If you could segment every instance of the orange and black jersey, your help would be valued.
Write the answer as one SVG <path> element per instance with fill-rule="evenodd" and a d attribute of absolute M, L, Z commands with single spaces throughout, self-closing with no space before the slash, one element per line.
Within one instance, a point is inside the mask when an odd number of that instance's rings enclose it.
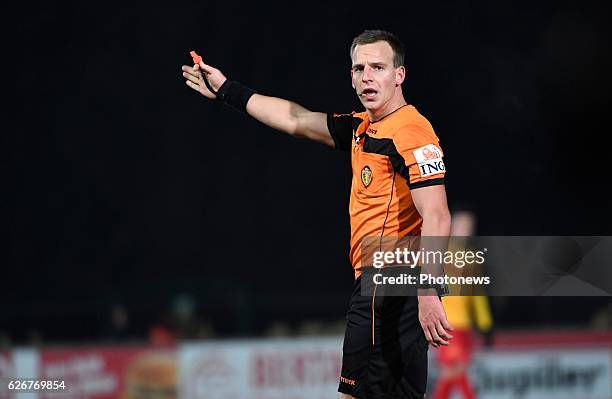
<path fill-rule="evenodd" d="M 413 203 L 410 190 L 433 185 L 444 184 L 445 167 L 439 141 L 429 121 L 424 117 L 412 105 L 406 105 L 375 122 L 370 122 L 366 112 L 346 114 L 328 114 L 327 120 L 328 128 L 337 149 L 351 151 L 352 181 L 349 210 L 351 227 L 350 260 L 355 270 L 356 278 L 361 274 L 361 241 L 366 236 L 405 236 L 420 235 L 422 219 Z"/>

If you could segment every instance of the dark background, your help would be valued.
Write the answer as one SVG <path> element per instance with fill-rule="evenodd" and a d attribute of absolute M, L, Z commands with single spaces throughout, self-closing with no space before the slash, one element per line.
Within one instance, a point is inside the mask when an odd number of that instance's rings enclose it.
<path fill-rule="evenodd" d="M 51 342 L 95 340 L 104 329 L 109 306 L 121 302 L 130 311 L 134 335 L 142 337 L 179 294 L 194 297 L 199 317 L 210 320 L 219 336 L 260 334 L 272 321 L 334 320 L 343 318 L 352 283 L 352 271 L 347 258 L 349 231 L 347 206 L 350 183 L 349 156 L 316 144 L 286 137 L 229 108 L 207 101 L 185 86 L 179 67 L 190 63 L 189 50 L 196 49 L 207 62 L 262 93 L 291 99 L 313 110 L 344 112 L 361 109 L 350 85 L 348 48 L 353 37 L 366 28 L 383 28 L 395 33 L 406 43 L 406 96 L 433 124 L 446 154 L 449 204 L 470 204 L 479 216 L 480 235 L 611 235 L 605 141 L 610 129 L 609 20 L 603 3 L 479 1 L 440 5 L 411 2 L 329 4 L 285 3 L 282 7 L 224 1 L 176 3 L 22 3 L 5 15 L 5 134 L 8 152 L 3 201 L 9 233 L 0 296 L 0 330 L 17 343 L 25 342 L 34 332 Z M 507 328 L 556 326 L 585 327 L 609 300 L 566 298 L 507 298 L 496 305 L 497 325 Z"/>

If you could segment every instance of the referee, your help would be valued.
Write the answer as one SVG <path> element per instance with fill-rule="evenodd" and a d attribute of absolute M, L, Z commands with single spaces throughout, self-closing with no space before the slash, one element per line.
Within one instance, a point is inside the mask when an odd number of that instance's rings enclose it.
<path fill-rule="evenodd" d="M 428 344 L 437 347 L 448 344 L 451 329 L 439 297 L 444 287 L 420 286 L 417 296 L 362 296 L 362 240 L 367 237 L 449 236 L 450 220 L 444 183 L 445 168 L 439 140 L 428 120 L 405 100 L 401 85 L 405 78 L 404 46 L 394 34 L 379 30 L 366 30 L 354 39 L 350 48 L 352 86 L 365 110 L 348 114 L 313 112 L 291 101 L 259 94 L 238 82 L 227 79 L 221 71 L 201 61 L 192 66 L 182 65 L 182 72 L 188 86 L 209 99 L 223 102 L 273 128 L 298 138 L 307 138 L 340 150 L 351 152 L 352 180 L 349 211 L 351 224 L 350 260 L 355 271 L 355 283 L 347 314 L 347 323 L 343 347 L 343 364 L 338 388 L 342 399 L 424 398 L 426 388 Z"/>

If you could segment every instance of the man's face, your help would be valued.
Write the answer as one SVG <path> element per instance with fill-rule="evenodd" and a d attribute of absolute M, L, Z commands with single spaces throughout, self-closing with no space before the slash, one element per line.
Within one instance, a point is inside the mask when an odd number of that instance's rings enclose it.
<path fill-rule="evenodd" d="M 394 54 L 390 45 L 385 40 L 369 44 L 357 45 L 353 51 L 351 72 L 352 84 L 361 102 L 368 111 L 375 111 L 381 109 L 391 100 L 396 93 L 397 89 L 404 79 L 404 67 L 395 68 L 393 64 L 393 58 Z"/>

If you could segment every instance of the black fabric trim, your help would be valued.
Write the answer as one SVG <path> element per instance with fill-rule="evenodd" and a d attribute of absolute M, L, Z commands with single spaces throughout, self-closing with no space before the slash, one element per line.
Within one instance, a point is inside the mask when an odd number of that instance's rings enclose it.
<path fill-rule="evenodd" d="M 353 132 L 356 132 L 359 126 L 363 121 L 363 119 L 356 117 L 353 116 L 352 119 L 352 128 Z"/>
<path fill-rule="evenodd" d="M 360 134 L 359 136 L 357 135 L 357 131 L 359 127 L 363 121 L 362 119 L 356 117 L 352 117 L 352 140 L 356 142 L 357 142 L 366 135 L 365 131 Z"/>
<path fill-rule="evenodd" d="M 409 182 L 409 172 L 405 160 L 397 150 L 392 139 L 377 139 L 367 135 L 364 139 L 363 151 L 365 152 L 378 154 L 388 156 L 392 165 L 394 170 L 397 172 Z"/>
<path fill-rule="evenodd" d="M 412 189 L 429 186 L 444 184 L 444 178 L 432 179 L 414 183 L 410 183 L 409 169 L 402 155 L 398 152 L 392 139 L 380 139 L 369 136 L 364 136 L 363 152 L 372 153 L 388 156 L 393 167 L 393 169 L 406 179 L 407 182 L 410 189 Z"/>
<path fill-rule="evenodd" d="M 332 113 L 327 113 L 327 126 L 335 145 L 335 149 L 346 151 L 350 150 L 352 142 L 354 138 L 354 133 L 362 122 L 363 120 L 350 114 L 335 115 Z"/>
<path fill-rule="evenodd" d="M 444 178 L 438 178 L 434 179 L 431 179 L 409 184 L 409 188 L 412 190 L 413 189 L 430 186 L 437 185 L 444 185 Z"/>
<path fill-rule="evenodd" d="M 335 128 L 334 123 L 334 117 L 332 113 L 327 113 L 327 126 L 331 136 L 334 142 L 334 148 L 337 149 L 341 149 L 340 147 L 338 135 Z"/>

